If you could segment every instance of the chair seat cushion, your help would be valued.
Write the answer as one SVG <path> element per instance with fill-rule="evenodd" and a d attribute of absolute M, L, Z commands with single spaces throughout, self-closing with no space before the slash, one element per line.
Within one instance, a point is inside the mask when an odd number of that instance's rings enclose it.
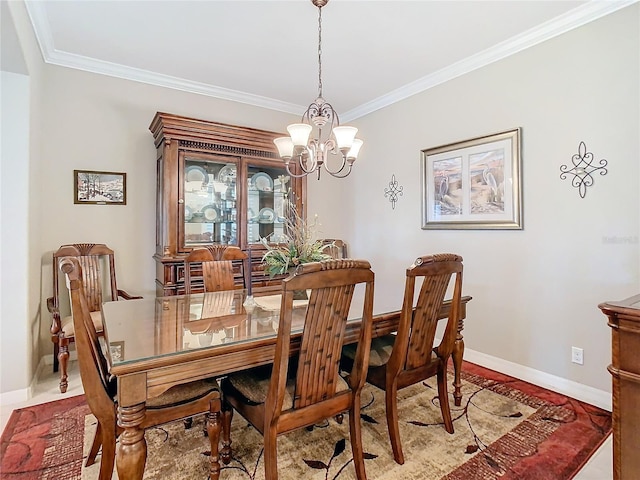
<path fill-rule="evenodd" d="M 396 335 L 392 334 L 372 339 L 371 343 L 369 365 L 371 367 L 378 367 L 386 364 L 390 357 L 396 337 Z M 343 346 L 342 355 L 352 360 L 355 360 L 357 344 L 351 344 Z"/>
<path fill-rule="evenodd" d="M 147 400 L 146 405 L 147 409 L 157 409 L 177 406 L 195 401 L 204 397 L 210 393 L 220 389 L 215 378 L 209 378 L 201 380 L 179 385 L 172 387 L 157 397 L 152 398 Z"/>
<path fill-rule="evenodd" d="M 250 402 L 256 404 L 260 404 L 265 403 L 271 378 L 272 366 L 266 365 L 230 375 L 227 380 L 237 392 L 238 392 Z M 282 411 L 293 408 L 293 400 L 295 393 L 295 378 L 287 378 L 285 394 L 283 400 Z M 338 375 L 338 379 L 336 389 L 336 393 L 348 390 L 349 387 L 346 381 Z"/>
<path fill-rule="evenodd" d="M 71 315 L 64 318 L 61 323 L 61 330 L 66 338 L 70 338 L 75 336 L 75 332 L 73 322 L 73 316 Z M 94 311 L 90 312 L 90 316 L 95 327 L 97 333 L 101 333 L 103 330 L 102 316 L 101 311 Z"/>

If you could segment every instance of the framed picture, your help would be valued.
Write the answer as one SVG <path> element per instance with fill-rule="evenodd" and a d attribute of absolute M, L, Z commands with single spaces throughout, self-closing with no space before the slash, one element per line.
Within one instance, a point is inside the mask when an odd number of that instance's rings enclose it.
<path fill-rule="evenodd" d="M 422 229 L 522 229 L 521 144 L 521 128 L 512 130 L 485 136 L 447 145 L 422 150 L 421 164 L 422 170 Z"/>
<path fill-rule="evenodd" d="M 126 205 L 126 173 L 74 170 L 74 204 L 103 204 Z"/>
<path fill-rule="evenodd" d="M 112 363 L 116 363 L 120 362 L 124 360 L 124 341 L 119 341 L 117 342 L 110 342 L 109 347 L 110 354 Z"/>

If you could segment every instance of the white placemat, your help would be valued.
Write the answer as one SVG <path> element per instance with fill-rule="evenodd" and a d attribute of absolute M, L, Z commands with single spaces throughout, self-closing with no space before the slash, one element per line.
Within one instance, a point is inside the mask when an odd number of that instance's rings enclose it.
<path fill-rule="evenodd" d="M 254 297 L 255 303 L 261 308 L 265 310 L 279 310 L 281 305 L 281 294 L 271 295 L 266 296 Z M 305 306 L 308 304 L 308 300 L 293 300 L 293 308 Z"/>

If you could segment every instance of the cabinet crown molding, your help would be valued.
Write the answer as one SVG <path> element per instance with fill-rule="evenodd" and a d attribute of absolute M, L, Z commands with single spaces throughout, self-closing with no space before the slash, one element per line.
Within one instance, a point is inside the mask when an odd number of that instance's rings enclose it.
<path fill-rule="evenodd" d="M 214 144 L 223 144 L 227 147 L 247 148 L 259 151 L 273 153 L 268 158 L 279 158 L 273 140 L 285 134 L 246 127 L 192 118 L 161 112 L 157 112 L 148 128 L 153 135 L 156 148 L 164 141 L 176 139 L 184 141 Z"/>

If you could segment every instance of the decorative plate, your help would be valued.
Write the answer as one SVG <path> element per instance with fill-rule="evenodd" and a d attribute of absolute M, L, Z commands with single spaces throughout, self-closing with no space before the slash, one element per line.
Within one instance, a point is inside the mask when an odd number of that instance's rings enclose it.
<path fill-rule="evenodd" d="M 253 187 L 260 191 L 269 192 L 273 191 L 273 179 L 267 174 L 263 172 L 258 172 L 252 176 L 251 180 Z"/>
<path fill-rule="evenodd" d="M 207 205 L 201 209 L 201 211 L 204 217 L 204 221 L 212 223 L 219 222 L 221 219 L 221 214 L 219 208 L 212 204 L 211 205 Z"/>
<path fill-rule="evenodd" d="M 202 183 L 203 186 L 209 183 L 209 177 L 206 171 L 203 167 L 196 165 L 192 165 L 185 168 L 185 180 L 188 182 L 198 181 Z"/>
<path fill-rule="evenodd" d="M 189 206 L 185 205 L 184 210 L 184 220 L 185 222 L 189 222 L 192 218 L 193 214 L 192 210 Z"/>
<path fill-rule="evenodd" d="M 228 164 L 221 168 L 218 174 L 218 181 L 224 183 L 229 183 L 235 181 L 237 176 L 237 172 L 236 165 L 232 164 Z"/>
<path fill-rule="evenodd" d="M 271 224 L 275 221 L 276 217 L 276 214 L 274 210 L 270 208 L 263 208 L 259 211 L 258 218 L 258 222 L 260 223 L 267 224 Z"/>

